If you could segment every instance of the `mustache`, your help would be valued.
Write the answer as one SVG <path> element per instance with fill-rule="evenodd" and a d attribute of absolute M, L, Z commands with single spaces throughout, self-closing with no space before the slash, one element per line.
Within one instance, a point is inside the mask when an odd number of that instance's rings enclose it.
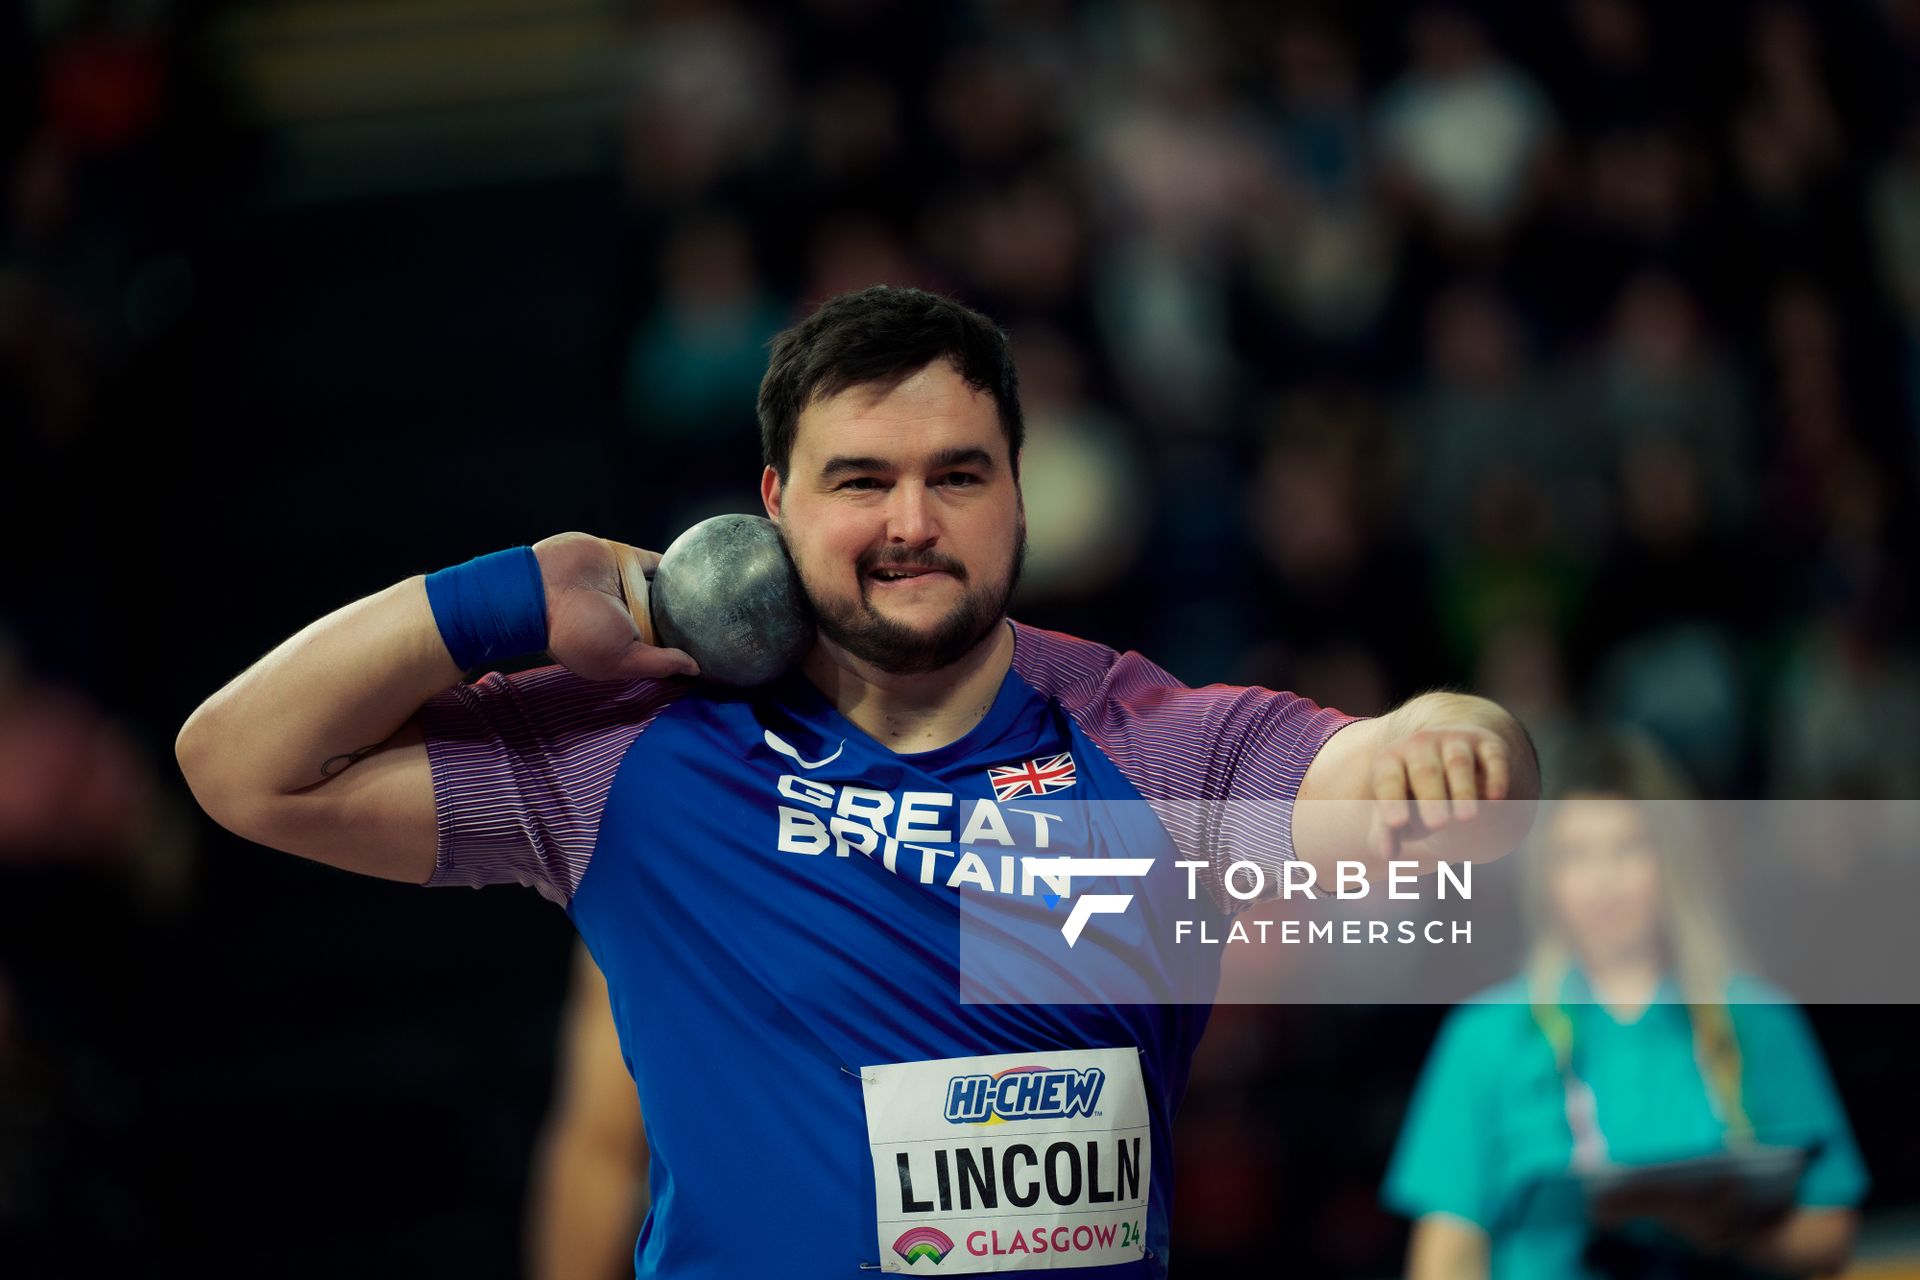
<path fill-rule="evenodd" d="M 937 552 L 911 552 L 902 550 L 881 552 L 863 557 L 860 566 L 862 574 L 890 567 L 912 565 L 946 572 L 963 581 L 967 576 L 964 566 L 956 560 Z"/>

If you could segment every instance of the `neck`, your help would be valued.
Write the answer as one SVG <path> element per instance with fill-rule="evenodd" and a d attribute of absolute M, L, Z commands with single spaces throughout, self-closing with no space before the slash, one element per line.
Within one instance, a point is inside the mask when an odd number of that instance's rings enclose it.
<path fill-rule="evenodd" d="M 1589 959 L 1584 967 L 1596 1000 L 1617 1016 L 1636 1017 L 1650 1004 L 1663 974 L 1663 967 L 1658 956 L 1650 950 L 1637 950 L 1602 959 Z"/>
<path fill-rule="evenodd" d="M 930 751 L 957 741 L 980 722 L 992 705 L 1011 664 L 1015 641 L 1011 625 L 1003 619 L 960 660 L 932 672 L 904 676 L 883 672 L 821 637 L 800 663 L 802 673 L 850 721 L 890 749 L 904 753 Z"/>

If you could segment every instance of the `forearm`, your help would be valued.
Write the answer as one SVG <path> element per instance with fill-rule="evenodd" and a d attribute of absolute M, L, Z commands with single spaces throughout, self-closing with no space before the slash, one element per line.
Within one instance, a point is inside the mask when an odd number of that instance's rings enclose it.
<path fill-rule="evenodd" d="M 1475 1225 L 1443 1214 L 1433 1214 L 1416 1221 L 1410 1240 L 1406 1270 L 1407 1280 L 1486 1280 L 1491 1265 L 1487 1234 Z"/>
<path fill-rule="evenodd" d="M 631 1273 L 633 1249 L 645 1207 L 646 1169 L 642 1150 L 617 1149 L 600 1137 L 574 1131 L 575 1125 L 547 1135 L 536 1170 L 528 1233 L 531 1280 L 607 1280 Z"/>
<path fill-rule="evenodd" d="M 1742 1260 L 1764 1270 L 1786 1277 L 1834 1275 L 1846 1268 L 1857 1224 L 1857 1214 L 1846 1209 L 1797 1209 L 1759 1234 L 1739 1250 Z"/>
<path fill-rule="evenodd" d="M 224 824 L 255 806 L 317 785 L 393 735 L 424 702 L 462 677 L 435 623 L 422 577 L 415 576 L 328 614 L 289 638 L 214 694 L 193 713 L 177 736 L 176 752 L 189 785 L 204 808 Z"/>

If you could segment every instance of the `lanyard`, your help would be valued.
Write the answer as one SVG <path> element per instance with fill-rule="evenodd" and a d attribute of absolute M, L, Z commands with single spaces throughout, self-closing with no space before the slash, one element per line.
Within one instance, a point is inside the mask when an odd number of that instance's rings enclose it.
<path fill-rule="evenodd" d="M 1597 1119 L 1597 1099 L 1591 1087 L 1573 1068 L 1573 1022 L 1565 1004 L 1534 1004 L 1533 1016 L 1552 1047 L 1562 1084 L 1564 1109 L 1573 1143 L 1571 1167 L 1579 1171 L 1608 1163 L 1608 1145 Z M 1698 1026 L 1704 1015 L 1688 1008 L 1696 1066 L 1706 1087 L 1709 1104 L 1732 1147 L 1753 1141 L 1752 1126 L 1740 1098 L 1740 1060 L 1736 1043 L 1725 1061 L 1716 1066 L 1703 1055 Z M 1725 1007 L 1715 1006 L 1724 1018 Z M 1731 1038 L 1730 1024 L 1723 1031 Z"/>
<path fill-rule="evenodd" d="M 1595 1168 L 1608 1163 L 1607 1143 L 1597 1120 L 1597 1099 L 1590 1085 L 1576 1074 L 1572 1066 L 1573 1027 L 1570 1014 L 1564 1005 L 1537 1005 L 1533 1009 L 1535 1019 L 1553 1050 L 1562 1084 L 1564 1111 L 1573 1143 L 1571 1166 L 1577 1170 Z"/>

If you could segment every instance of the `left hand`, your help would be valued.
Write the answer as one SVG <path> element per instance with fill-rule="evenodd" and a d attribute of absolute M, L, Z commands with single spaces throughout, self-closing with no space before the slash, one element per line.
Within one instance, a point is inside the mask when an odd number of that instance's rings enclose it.
<path fill-rule="evenodd" d="M 1372 760 L 1370 786 L 1374 810 L 1368 847 L 1382 859 L 1392 858 L 1403 844 L 1421 840 L 1455 822 L 1471 822 L 1481 813 L 1481 801 L 1501 801 L 1510 797 L 1513 772 L 1512 753 L 1505 739 L 1488 728 L 1467 724 L 1417 730 L 1379 749 Z"/>

